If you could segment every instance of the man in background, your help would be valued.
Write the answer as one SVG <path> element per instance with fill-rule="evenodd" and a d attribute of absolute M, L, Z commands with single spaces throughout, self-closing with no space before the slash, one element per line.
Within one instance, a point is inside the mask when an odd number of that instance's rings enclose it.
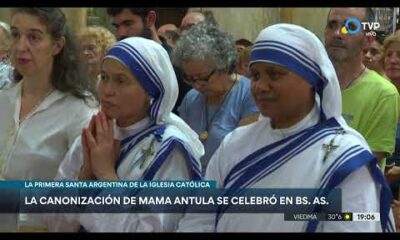
<path fill-rule="evenodd" d="M 175 24 L 164 24 L 158 28 L 157 32 L 160 37 L 164 37 L 169 45 L 172 47 L 175 46 L 176 43 L 180 36 L 179 31 Z"/>
<path fill-rule="evenodd" d="M 355 34 L 344 31 L 345 24 L 348 19 L 356 18 L 363 22 L 367 22 L 373 17 L 369 17 L 370 13 L 367 8 L 332 8 L 329 13 L 325 30 L 325 46 L 329 56 L 335 68 L 339 80 L 342 96 L 343 116 L 347 123 L 363 135 L 377 159 L 382 171 L 385 169 L 386 161 L 386 157 L 394 151 L 399 104 L 398 92 L 394 85 L 377 73 L 366 68 L 362 61 L 362 51 L 364 47 L 368 45 L 368 38 L 362 29 Z"/>
<path fill-rule="evenodd" d="M 217 25 L 217 23 L 213 14 L 211 11 L 191 11 L 193 12 L 188 12 L 183 18 L 181 23 L 180 30 L 181 34 L 185 34 L 191 27 L 198 23 L 203 21 L 207 21 L 215 25 Z"/>

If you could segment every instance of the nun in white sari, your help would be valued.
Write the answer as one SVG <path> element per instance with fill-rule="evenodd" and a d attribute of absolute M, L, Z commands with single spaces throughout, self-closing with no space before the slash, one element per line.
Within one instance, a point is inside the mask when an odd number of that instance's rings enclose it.
<path fill-rule="evenodd" d="M 370 212 L 380 213 L 380 220 L 372 222 L 297 221 L 284 221 L 284 213 L 260 213 L 256 214 L 244 213 L 226 213 L 222 210 L 215 214 L 187 214 L 180 222 L 178 231 L 263 232 L 393 232 L 393 219 L 390 212 L 391 194 L 382 174 L 378 167 L 377 162 L 363 137 L 357 132 L 349 127 L 341 116 L 341 95 L 337 77 L 323 45 L 313 33 L 299 26 L 288 24 L 276 24 L 261 31 L 251 52 L 250 68 L 252 76 L 251 91 L 262 115 L 257 122 L 237 129 L 227 136 L 210 161 L 205 178 L 209 180 L 216 180 L 219 187 L 235 189 L 244 188 L 301 188 L 324 189 L 327 195 L 334 188 L 342 189 L 342 212 Z"/>
<path fill-rule="evenodd" d="M 103 112 L 93 118 L 90 125 L 77 140 L 61 164 L 56 179 L 76 179 L 87 180 L 92 179 L 109 180 L 201 180 L 200 158 L 204 153 L 204 149 L 195 132 L 178 117 L 171 112 L 178 96 L 178 86 L 174 71 L 166 51 L 157 42 L 137 37 L 131 37 L 121 41 L 112 47 L 103 59 L 99 95 Z M 90 232 L 152 232 L 175 231 L 182 214 L 140 214 L 136 213 L 122 214 L 94 213 L 86 214 L 55 214 L 46 218 L 50 231 L 77 231 L 82 228 Z M 105 120 L 106 115 L 115 120 Z M 111 145 L 101 145 L 102 141 Z M 113 141 L 116 147 L 112 149 Z"/>

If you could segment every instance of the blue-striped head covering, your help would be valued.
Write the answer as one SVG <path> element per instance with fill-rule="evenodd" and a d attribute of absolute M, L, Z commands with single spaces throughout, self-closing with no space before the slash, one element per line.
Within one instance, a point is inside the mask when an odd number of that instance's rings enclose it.
<path fill-rule="evenodd" d="M 161 116 L 165 113 L 172 111 L 177 99 L 178 93 L 178 87 L 175 74 L 167 52 L 161 45 L 153 41 L 139 37 L 130 37 L 116 43 L 107 53 L 104 58 L 113 58 L 121 62 L 126 67 L 127 67 L 140 83 L 145 90 L 153 100 L 150 107 L 150 118 L 158 123 L 162 122 Z M 165 111 L 159 112 L 162 107 Z"/>
<path fill-rule="evenodd" d="M 190 147 L 195 158 L 200 158 L 204 153 L 204 149 L 201 142 L 198 139 L 198 135 L 179 117 L 171 112 L 176 103 L 178 95 L 178 85 L 175 73 L 167 51 L 158 42 L 140 37 L 129 37 L 118 42 L 109 50 L 103 59 L 110 58 L 115 59 L 129 69 L 152 99 L 150 106 L 149 113 L 150 119 L 157 124 L 168 126 L 174 126 L 175 137 L 183 139 L 188 139 L 187 144 Z"/>
<path fill-rule="evenodd" d="M 299 75 L 313 86 L 316 92 L 316 101 L 320 108 L 320 113 L 322 120 L 334 117 L 341 118 L 342 106 L 340 89 L 335 70 L 327 54 L 324 46 L 317 36 L 304 28 L 296 25 L 288 24 L 276 24 L 262 30 L 257 38 L 251 53 L 250 60 L 250 64 L 257 62 L 266 62 L 280 65 Z"/>

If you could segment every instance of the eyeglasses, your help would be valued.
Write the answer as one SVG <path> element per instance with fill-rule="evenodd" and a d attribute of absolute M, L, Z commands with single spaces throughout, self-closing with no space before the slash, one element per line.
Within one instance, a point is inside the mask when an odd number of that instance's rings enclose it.
<path fill-rule="evenodd" d="M 82 52 L 87 51 L 94 52 L 98 50 L 96 49 L 98 49 L 96 45 L 92 44 L 86 44 L 81 46 L 81 50 Z"/>
<path fill-rule="evenodd" d="M 195 79 L 191 79 L 186 76 L 186 74 L 183 74 L 184 82 L 190 85 L 193 85 L 197 83 L 204 84 L 208 83 L 209 80 L 216 71 L 216 69 L 213 70 L 206 76 L 207 77 Z"/>

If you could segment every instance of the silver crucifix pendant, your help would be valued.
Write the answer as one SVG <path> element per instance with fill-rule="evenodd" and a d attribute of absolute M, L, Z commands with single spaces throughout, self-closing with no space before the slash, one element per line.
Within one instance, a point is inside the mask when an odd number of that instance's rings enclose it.
<path fill-rule="evenodd" d="M 147 149 L 143 149 L 142 152 L 143 155 L 142 156 L 143 159 L 141 164 L 140 165 L 140 169 L 142 169 L 144 167 L 146 162 L 147 162 L 148 158 L 152 156 L 154 153 L 153 147 L 151 144 L 150 147 Z"/>
<path fill-rule="evenodd" d="M 323 148 L 325 149 L 325 154 L 323 160 L 323 162 L 325 162 L 330 153 L 334 151 L 335 149 L 339 147 L 339 145 L 337 145 L 333 144 L 333 139 L 332 139 L 329 144 L 323 144 Z"/>

